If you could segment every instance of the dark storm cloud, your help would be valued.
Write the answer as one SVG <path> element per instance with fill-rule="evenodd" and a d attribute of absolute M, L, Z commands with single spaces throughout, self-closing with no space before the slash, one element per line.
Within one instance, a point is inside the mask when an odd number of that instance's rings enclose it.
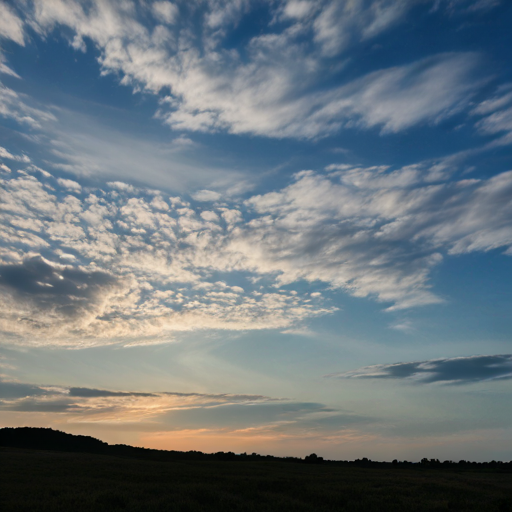
<path fill-rule="evenodd" d="M 455 384 L 462 384 L 493 380 L 512 379 L 512 354 L 504 355 L 472 356 L 431 360 L 427 361 L 370 366 L 347 372 L 328 375 L 327 377 L 342 378 L 377 379 L 404 379 L 424 383 L 430 383 L 439 382 Z"/>

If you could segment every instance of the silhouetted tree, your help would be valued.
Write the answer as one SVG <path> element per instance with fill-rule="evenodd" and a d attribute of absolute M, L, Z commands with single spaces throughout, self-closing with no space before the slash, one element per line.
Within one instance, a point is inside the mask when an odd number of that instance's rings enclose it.
<path fill-rule="evenodd" d="M 306 456 L 304 460 L 306 463 L 313 464 L 318 464 L 323 462 L 323 457 L 320 457 L 318 456 L 314 453 L 313 453 L 308 456 Z"/>

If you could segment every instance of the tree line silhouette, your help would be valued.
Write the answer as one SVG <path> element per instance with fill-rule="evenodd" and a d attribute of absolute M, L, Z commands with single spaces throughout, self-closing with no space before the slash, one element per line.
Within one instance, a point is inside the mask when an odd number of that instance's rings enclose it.
<path fill-rule="evenodd" d="M 196 460 L 249 461 L 271 460 L 284 462 L 314 464 L 326 464 L 347 465 L 359 467 L 401 467 L 426 469 L 465 468 L 477 467 L 481 469 L 485 468 L 502 471 L 512 472 L 512 461 L 505 462 L 493 460 L 489 462 L 472 462 L 464 460 L 456 461 L 424 458 L 418 463 L 394 460 L 390 462 L 373 461 L 367 458 L 357 459 L 353 461 L 344 460 L 325 460 L 313 453 L 303 459 L 298 457 L 280 457 L 267 455 L 227 452 L 205 453 L 193 450 L 189 451 L 161 450 L 138 447 L 121 444 L 112 445 L 90 436 L 76 435 L 70 434 L 49 428 L 19 427 L 0 429 L 0 446 L 5 447 L 28 449 L 87 453 L 156 460 Z"/>

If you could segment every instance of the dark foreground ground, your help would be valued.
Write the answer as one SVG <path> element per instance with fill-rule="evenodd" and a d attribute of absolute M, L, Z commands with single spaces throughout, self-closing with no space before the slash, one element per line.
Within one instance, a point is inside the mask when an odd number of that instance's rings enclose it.
<path fill-rule="evenodd" d="M 92 454 L 68 453 L 0 447 L 0 508 L 1 512 L 22 511 L 38 512 L 49 511 L 77 512 L 86 511 L 253 511 L 261 512 L 272 511 L 474 511 L 482 512 L 512 511 L 512 473 L 504 473 L 455 470 L 350 468 L 325 465 L 294 464 L 272 461 L 250 462 L 210 461 L 151 461 Z"/>

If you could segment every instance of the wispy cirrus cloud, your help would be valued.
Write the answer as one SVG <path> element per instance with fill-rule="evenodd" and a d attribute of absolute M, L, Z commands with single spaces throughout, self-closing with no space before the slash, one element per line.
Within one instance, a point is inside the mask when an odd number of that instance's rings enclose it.
<path fill-rule="evenodd" d="M 92 41 L 101 51 L 100 62 L 104 72 L 121 73 L 121 83 L 159 95 L 161 103 L 158 116 L 174 129 L 206 132 L 225 131 L 237 134 L 254 134 L 271 137 L 318 138 L 343 128 L 363 128 L 380 127 L 384 133 L 397 132 L 418 124 L 437 122 L 464 107 L 482 83 L 474 77 L 480 63 L 476 55 L 466 53 L 437 55 L 408 64 L 379 70 L 348 82 L 340 79 L 339 63 L 333 68 L 333 58 L 340 59 L 351 45 L 372 39 L 402 21 L 413 4 L 406 1 L 300 2 L 283 1 L 266 5 L 273 22 L 238 48 L 225 49 L 224 44 L 241 20 L 260 4 L 253 2 L 205 2 L 200 5 L 176 4 L 160 1 L 150 5 L 95 0 L 87 10 L 80 1 L 48 2 L 37 1 L 19 6 L 21 16 L 28 26 L 43 36 L 62 27 L 74 31 L 73 47 L 85 50 L 85 40 Z M 323 85 L 328 77 L 338 76 L 338 85 L 326 89 Z M 164 96 L 160 92 L 168 89 L 171 93 Z"/>
<path fill-rule="evenodd" d="M 394 309 L 442 301 L 428 287 L 429 270 L 443 259 L 443 253 L 457 254 L 502 247 L 508 251 L 512 242 L 511 209 L 512 174 L 507 172 L 485 181 L 464 180 L 432 184 L 430 171 L 436 172 L 435 167 L 411 166 L 391 171 L 384 167 L 371 169 L 330 166 L 331 174 L 327 175 L 306 171 L 296 174 L 296 181 L 280 191 L 252 197 L 245 202 L 262 216 L 252 222 L 253 229 L 247 235 L 254 259 L 269 269 L 280 270 L 279 281 L 287 283 L 300 279 L 325 281 L 332 286 L 346 289 L 356 296 L 376 296 L 378 300 L 395 302 Z M 498 212 L 493 204 L 501 204 Z M 261 246 L 259 253 L 253 248 Z"/>
<path fill-rule="evenodd" d="M 13 119 L 22 125 L 35 129 L 40 129 L 47 122 L 55 121 L 56 119 L 52 112 L 35 107 L 30 105 L 30 98 L 20 94 L 0 83 L 0 117 Z"/>
<path fill-rule="evenodd" d="M 409 65 L 376 71 L 337 90 L 321 101 L 324 105 L 311 115 L 311 120 L 327 126 L 331 123 L 333 127 L 346 126 L 356 126 L 364 128 L 381 127 L 383 133 L 397 132 L 421 123 L 438 122 L 465 106 L 479 85 L 478 81 L 472 81 L 470 78 L 477 68 L 479 58 L 477 54 L 442 54 L 415 62 Z"/>
<path fill-rule="evenodd" d="M 505 355 L 469 356 L 405 363 L 384 364 L 365 367 L 356 370 L 328 375 L 330 377 L 344 379 L 393 379 L 419 383 L 469 384 L 479 382 L 508 379 L 512 379 L 512 355 Z"/>
<path fill-rule="evenodd" d="M 9 7 L 6 3 L 2 2 L 0 4 L 0 37 L 12 40 L 18 44 L 24 46 L 24 33 L 23 22 L 13 9 Z"/>
<path fill-rule="evenodd" d="M 512 84 L 508 83 L 499 87 L 494 95 L 480 103 L 472 112 L 473 115 L 481 117 L 476 124 L 477 129 L 483 134 L 488 135 L 497 135 L 498 137 L 488 144 L 490 147 L 504 145 L 509 145 L 512 140 Z"/>
<path fill-rule="evenodd" d="M 59 108 L 57 122 L 45 123 L 43 129 L 37 133 L 42 138 L 45 155 L 53 168 L 82 177 L 103 178 L 110 180 L 134 181 L 155 187 L 180 192 L 205 186 L 216 187 L 243 180 L 244 176 L 242 172 L 228 169 L 211 161 L 195 161 L 190 158 L 190 153 L 196 151 L 194 143 L 185 137 L 179 136 L 165 143 L 160 143 L 149 139 L 142 134 L 129 133 L 118 127 L 106 126 L 93 117 L 86 114 Z"/>

